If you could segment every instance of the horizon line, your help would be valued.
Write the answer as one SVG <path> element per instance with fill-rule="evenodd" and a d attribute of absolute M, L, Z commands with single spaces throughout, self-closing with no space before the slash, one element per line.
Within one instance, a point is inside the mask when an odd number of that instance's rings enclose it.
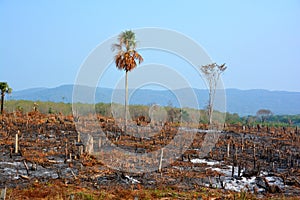
<path fill-rule="evenodd" d="M 300 91 L 294 91 L 275 89 L 256 88 L 249 89 L 235 88 L 229 87 L 231 88 L 223 88 L 226 90 L 232 90 L 249 91 L 260 90 L 272 92 L 285 92 L 296 93 L 300 93 Z M 33 89 L 53 89 L 65 86 L 70 86 L 74 87 L 75 84 L 64 84 L 60 85 L 51 87 L 34 87 L 23 89 L 17 90 L 13 90 L 12 93 L 14 92 L 18 92 Z M 168 89 L 163 89 L 165 88 L 160 89 L 155 87 L 156 88 L 152 88 L 150 87 L 148 88 L 138 88 L 139 90 L 143 90 L 162 91 L 168 91 Z M 109 89 L 113 90 L 116 88 L 96 86 L 98 87 L 96 88 L 105 89 Z M 196 90 L 208 90 L 208 88 L 200 88 L 194 87 L 191 89 Z M 188 88 L 176 88 L 173 90 L 179 90 L 186 89 Z M 93 86 L 82 85 L 80 86 L 93 88 Z M 127 88 L 130 90 L 134 90 L 136 88 Z"/>

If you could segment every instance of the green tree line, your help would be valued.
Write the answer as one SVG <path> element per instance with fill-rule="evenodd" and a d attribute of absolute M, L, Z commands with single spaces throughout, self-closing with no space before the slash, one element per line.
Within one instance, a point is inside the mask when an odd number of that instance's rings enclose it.
<path fill-rule="evenodd" d="M 56 114 L 60 113 L 66 115 L 72 115 L 72 103 L 54 102 L 31 101 L 25 100 L 10 100 L 5 102 L 4 106 L 6 112 L 14 112 L 19 111 L 24 113 L 32 111 L 36 108 L 39 112 L 47 114 Z M 275 126 L 300 126 L 300 115 L 272 115 L 262 122 L 259 116 L 245 116 L 241 117 L 236 113 L 230 113 L 226 113 L 225 123 L 231 124 L 252 125 L 260 124 L 264 125 Z M 189 108 L 182 109 L 169 106 L 164 107 L 159 109 L 161 110 L 156 110 L 154 118 L 163 120 L 166 120 L 174 122 L 182 120 L 189 122 L 193 116 L 193 112 L 200 112 L 200 116 L 199 123 L 209 123 L 209 118 L 206 110 L 197 110 Z M 106 103 L 88 104 L 78 103 L 76 107 L 78 108 L 80 113 L 88 115 L 92 112 L 95 112 L 103 116 L 109 117 L 113 117 L 112 112 L 112 108 L 111 104 Z M 149 111 L 150 107 L 153 107 L 153 105 L 145 106 L 147 105 L 129 105 L 129 111 L 132 119 L 135 119 L 140 116 L 144 116 L 146 120 L 150 120 Z M 215 116 L 216 118 L 224 116 L 224 113 L 214 111 Z M 115 104 L 114 106 L 123 106 Z"/>

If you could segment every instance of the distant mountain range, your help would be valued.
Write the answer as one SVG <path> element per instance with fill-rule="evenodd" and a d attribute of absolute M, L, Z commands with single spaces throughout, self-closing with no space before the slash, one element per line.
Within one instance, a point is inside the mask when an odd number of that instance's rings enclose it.
<path fill-rule="evenodd" d="M 230 113 L 236 113 L 241 116 L 250 115 L 254 115 L 260 109 L 269 109 L 275 114 L 300 114 L 300 92 L 272 91 L 257 89 L 250 90 L 226 89 L 226 111 Z M 174 91 L 143 89 L 139 89 L 135 90 L 129 90 L 130 104 L 149 105 L 155 103 L 164 106 L 171 105 L 179 107 L 179 101 L 174 94 L 181 97 L 184 97 L 185 101 L 184 105 L 190 107 L 196 107 L 192 101 L 188 100 L 193 98 L 189 96 L 189 89 L 179 89 Z M 7 96 L 7 100 L 22 100 L 43 101 L 47 101 L 71 103 L 72 101 L 73 85 L 63 85 L 55 88 L 35 88 L 18 91 L 13 91 L 12 94 Z M 108 88 L 96 88 L 95 99 L 84 99 L 83 97 L 82 103 L 87 103 L 100 102 L 109 103 L 112 101 L 118 103 L 123 103 L 124 99 L 124 90 L 115 90 Z M 207 105 L 208 97 L 208 91 L 203 89 L 192 89 L 196 95 L 199 106 L 202 110 Z M 79 86 L 86 91 L 94 89 L 86 86 Z"/>

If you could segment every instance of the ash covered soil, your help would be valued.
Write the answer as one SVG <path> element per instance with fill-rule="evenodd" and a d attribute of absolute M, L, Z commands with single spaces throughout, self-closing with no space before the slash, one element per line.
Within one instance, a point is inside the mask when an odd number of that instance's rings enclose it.
<path fill-rule="evenodd" d="M 27 188 L 38 183 L 46 183 L 52 181 L 58 181 L 65 185 L 71 184 L 80 187 L 92 188 L 96 190 L 102 189 L 121 188 L 130 190 L 141 189 L 171 188 L 180 191 L 189 191 L 194 192 L 206 188 L 222 190 L 225 195 L 228 191 L 239 192 L 246 191 L 258 197 L 266 197 L 271 195 L 300 197 L 300 131 L 291 127 L 267 127 L 228 125 L 222 127 L 222 131 L 211 132 L 202 124 L 192 130 L 195 134 L 191 144 L 187 147 L 183 155 L 178 157 L 175 161 L 168 164 L 169 160 L 162 155 L 162 169 L 159 171 L 160 160 L 149 160 L 153 169 L 149 172 L 143 167 L 137 171 L 132 170 L 141 160 L 136 161 L 129 156 L 125 162 L 108 167 L 106 163 L 117 162 L 121 159 L 114 151 L 114 146 L 137 155 L 154 152 L 162 152 L 159 150 L 172 142 L 179 131 L 185 132 L 187 136 L 191 129 L 180 129 L 178 124 L 171 123 L 149 126 L 147 122 L 142 122 L 137 126 L 134 121 L 128 125 L 127 131 L 140 135 L 125 134 L 114 119 L 96 116 L 97 122 L 95 127 L 95 116 L 88 116 L 75 120 L 81 124 L 79 132 L 75 127 L 73 116 L 53 115 L 47 115 L 37 112 L 25 113 L 10 113 L 0 116 L 0 188 Z M 209 133 L 217 140 L 209 150 L 203 148 Z M 105 153 L 100 156 L 95 154 L 95 150 L 106 149 Z M 173 144 L 175 149 L 183 148 L 180 142 Z M 15 147 L 17 133 L 19 146 L 17 153 Z M 142 166 L 147 166 L 148 159 L 145 159 Z"/>

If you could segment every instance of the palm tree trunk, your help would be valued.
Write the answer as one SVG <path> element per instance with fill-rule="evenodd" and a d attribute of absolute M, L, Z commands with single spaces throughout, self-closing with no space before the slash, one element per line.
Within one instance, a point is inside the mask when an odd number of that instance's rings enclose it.
<path fill-rule="evenodd" d="M 126 135 L 127 131 L 127 119 L 128 107 L 127 103 L 128 105 L 128 71 L 126 71 L 125 80 L 125 123 L 124 132 Z"/>
<path fill-rule="evenodd" d="M 3 114 L 4 98 L 4 94 L 5 93 L 1 92 L 1 114 Z"/>

